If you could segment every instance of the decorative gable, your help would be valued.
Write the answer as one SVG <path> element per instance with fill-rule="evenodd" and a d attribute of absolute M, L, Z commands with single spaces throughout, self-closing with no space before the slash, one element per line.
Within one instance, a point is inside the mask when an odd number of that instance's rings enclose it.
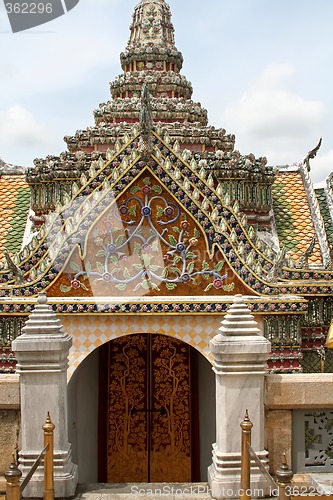
<path fill-rule="evenodd" d="M 231 293 L 235 287 L 232 277 L 228 279 L 228 266 L 221 252 L 217 249 L 210 249 L 207 237 L 202 228 L 190 213 L 164 185 L 149 166 L 145 165 L 141 172 L 130 181 L 130 177 L 125 175 L 126 188 L 116 199 L 106 194 L 107 203 L 97 204 L 89 216 L 95 219 L 79 246 L 80 252 L 74 252 L 62 273 L 68 276 L 66 280 L 62 277 L 60 287 L 55 286 L 50 289 L 51 295 L 75 294 L 84 295 L 116 297 L 120 295 L 132 297 L 146 295 L 204 295 L 209 291 L 210 295 L 216 293 Z M 75 226 L 75 222 L 68 219 L 66 223 Z M 155 166 L 155 161 L 150 164 Z"/>
<path fill-rule="evenodd" d="M 254 228 L 248 224 L 246 216 L 240 212 L 237 201 L 230 207 L 230 199 L 216 179 L 203 168 L 198 166 L 193 158 L 188 164 L 188 152 L 180 150 L 177 141 L 172 147 L 155 132 L 151 132 L 151 153 L 145 157 L 139 153 L 140 135 L 134 125 L 132 137 L 127 137 L 113 157 L 105 163 L 101 160 L 91 165 L 88 178 L 82 173 L 79 185 L 74 182 L 71 196 L 65 194 L 55 211 L 47 214 L 45 224 L 27 247 L 16 257 L 17 265 L 0 272 L 0 278 L 3 284 L 1 295 L 33 296 L 45 290 L 52 297 L 98 297 L 181 296 L 210 297 L 238 293 L 246 295 L 303 295 L 307 293 L 331 293 L 330 271 L 317 272 L 286 267 L 287 261 L 284 252 L 277 254 L 256 235 Z M 283 312 L 302 310 L 302 301 L 298 303 L 291 297 L 289 304 L 281 304 Z"/>

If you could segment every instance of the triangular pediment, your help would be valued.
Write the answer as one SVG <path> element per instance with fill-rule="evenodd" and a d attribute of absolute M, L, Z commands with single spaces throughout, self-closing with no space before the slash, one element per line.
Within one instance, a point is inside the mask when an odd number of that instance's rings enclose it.
<path fill-rule="evenodd" d="M 211 248 L 206 234 L 196 220 L 171 191 L 157 176 L 148 163 L 130 182 L 128 178 L 123 191 L 114 197 L 111 193 L 93 207 L 89 217 L 89 228 L 61 271 L 62 279 L 51 288 L 51 295 L 61 296 L 76 291 L 84 296 L 107 296 L 116 297 L 120 295 L 134 297 L 145 295 L 198 295 L 234 292 L 235 286 L 233 279 L 228 279 L 228 266 L 221 252 Z M 81 221 L 77 227 L 78 233 L 85 222 Z M 72 220 L 68 220 L 69 225 L 76 225 Z"/>

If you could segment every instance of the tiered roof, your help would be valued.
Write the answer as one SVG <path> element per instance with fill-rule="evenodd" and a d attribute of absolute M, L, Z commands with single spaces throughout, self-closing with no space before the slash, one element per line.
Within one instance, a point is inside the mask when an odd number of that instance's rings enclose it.
<path fill-rule="evenodd" d="M 291 257 L 296 261 L 298 261 L 310 245 L 313 238 L 317 238 L 316 233 L 311 214 L 309 203 L 302 176 L 298 169 L 293 171 L 281 171 L 277 173 L 273 187 L 273 208 L 280 245 L 285 247 Z M 309 263 L 321 264 L 322 258 L 318 241 L 316 241 L 315 247 L 309 259 Z"/>
<path fill-rule="evenodd" d="M 9 164 L 7 164 L 0 160 L 0 261 L 4 261 L 4 251 L 6 248 L 11 256 L 21 250 L 23 237 L 25 231 L 30 203 L 30 190 L 25 178 L 26 169 Z"/>

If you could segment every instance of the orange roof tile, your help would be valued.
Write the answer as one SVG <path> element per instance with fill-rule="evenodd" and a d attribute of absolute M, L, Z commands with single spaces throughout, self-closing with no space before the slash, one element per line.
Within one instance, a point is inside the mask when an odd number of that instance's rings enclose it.
<path fill-rule="evenodd" d="M 24 233 L 28 213 L 30 202 L 30 190 L 28 185 L 25 180 L 25 175 L 21 174 L 12 175 L 4 175 L 0 176 L 0 260 L 3 260 L 3 252 L 5 247 L 12 254 L 20 250 Z"/>
<path fill-rule="evenodd" d="M 284 246 L 293 259 L 297 261 L 310 245 L 312 238 L 315 234 L 315 230 L 313 224 L 309 205 L 302 178 L 300 172 L 295 171 L 293 172 L 279 172 L 276 177 L 273 187 L 273 204 L 277 228 L 280 244 Z M 309 259 L 309 263 L 322 263 L 322 258 L 318 242 L 316 242 L 313 254 Z"/>

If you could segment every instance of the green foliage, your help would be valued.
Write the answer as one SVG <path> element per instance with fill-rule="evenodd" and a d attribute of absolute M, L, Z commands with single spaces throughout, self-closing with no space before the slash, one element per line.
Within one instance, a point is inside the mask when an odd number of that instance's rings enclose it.
<path fill-rule="evenodd" d="M 209 291 L 213 286 L 213 284 L 211 283 L 208 285 L 207 286 L 204 291 L 205 292 Z"/>
<path fill-rule="evenodd" d="M 159 242 L 156 238 L 152 243 L 151 245 L 153 253 L 154 252 L 159 252 L 160 249 Z"/>
<path fill-rule="evenodd" d="M 190 274 L 192 273 L 194 269 L 194 264 L 195 266 L 194 262 L 190 262 L 187 267 L 187 271 L 189 275 Z"/>
<path fill-rule="evenodd" d="M 215 267 L 214 270 L 217 272 L 221 271 L 223 267 L 224 263 L 224 261 L 219 261 Z"/>
<path fill-rule="evenodd" d="M 92 266 L 90 262 L 88 261 L 86 261 L 85 264 L 85 270 L 88 272 L 92 272 Z"/>
<path fill-rule="evenodd" d="M 188 252 L 186 255 L 186 258 L 189 259 L 196 259 L 196 255 L 192 252 Z"/>
<path fill-rule="evenodd" d="M 102 274 L 105 272 L 104 266 L 99 262 L 97 262 L 97 264 L 98 272 Z"/>
<path fill-rule="evenodd" d="M 157 206 L 157 218 L 161 218 L 164 214 L 164 210 L 163 207 L 159 206 Z"/>
<path fill-rule="evenodd" d="M 109 258 L 113 265 L 117 266 L 119 264 L 118 257 L 115 255 L 111 255 Z"/>
<path fill-rule="evenodd" d="M 134 254 L 136 254 L 136 255 L 141 253 L 141 245 L 137 242 L 135 242 L 134 245 Z"/>
<path fill-rule="evenodd" d="M 149 265 L 149 270 L 153 272 L 156 272 L 161 270 L 162 268 L 161 266 L 157 265 Z"/>
<path fill-rule="evenodd" d="M 177 287 L 177 283 L 166 283 L 166 288 L 171 291 L 172 290 L 173 290 Z"/>
<path fill-rule="evenodd" d="M 141 264 L 136 263 L 132 265 L 133 268 L 138 271 L 142 271 L 144 270 L 144 266 Z"/>
<path fill-rule="evenodd" d="M 76 263 L 72 261 L 70 262 L 70 266 L 74 272 L 80 272 L 81 270 L 81 266 L 80 266 Z"/>
<path fill-rule="evenodd" d="M 128 285 L 124 284 L 120 283 L 122 284 L 117 284 L 116 287 L 117 289 L 122 291 L 125 290 L 126 290 L 127 286 Z"/>
<path fill-rule="evenodd" d="M 118 249 L 122 244 L 124 242 L 125 236 L 123 235 L 121 235 L 117 237 L 115 244 L 115 245 Z"/>
<path fill-rule="evenodd" d="M 127 267 L 123 268 L 123 275 L 125 279 L 130 279 L 131 277 L 131 275 Z"/>
<path fill-rule="evenodd" d="M 177 241 L 174 236 L 170 235 L 168 237 L 169 241 L 172 246 L 177 246 Z"/>

